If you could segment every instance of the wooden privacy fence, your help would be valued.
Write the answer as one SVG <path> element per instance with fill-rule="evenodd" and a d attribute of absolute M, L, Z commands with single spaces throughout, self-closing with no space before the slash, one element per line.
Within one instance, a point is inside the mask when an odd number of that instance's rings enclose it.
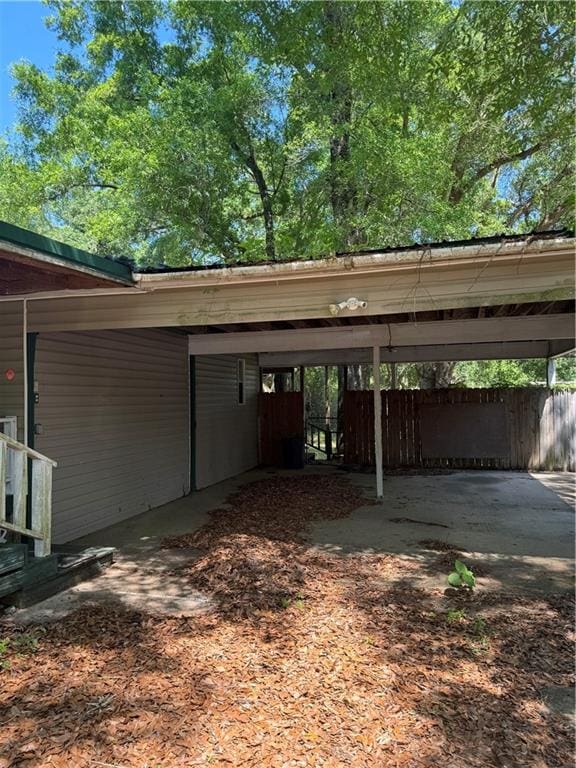
<path fill-rule="evenodd" d="M 281 466 L 283 462 L 283 451 L 282 444 L 284 439 L 297 437 L 304 440 L 304 420 L 303 397 L 302 392 L 260 393 L 259 398 L 259 416 L 260 454 L 259 459 L 261 464 L 275 466 Z"/>
<path fill-rule="evenodd" d="M 385 467 L 429 467 L 552 470 L 576 470 L 576 392 L 559 392 L 538 388 L 391 390 L 382 392 L 383 463 Z M 374 465 L 374 438 L 373 393 L 369 391 L 347 391 L 344 398 L 344 461 L 349 464 Z"/>

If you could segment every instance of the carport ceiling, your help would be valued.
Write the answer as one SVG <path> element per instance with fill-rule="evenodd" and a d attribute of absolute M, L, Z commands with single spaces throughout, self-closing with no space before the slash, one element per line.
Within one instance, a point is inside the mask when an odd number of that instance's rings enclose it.
<path fill-rule="evenodd" d="M 184 326 L 178 329 L 191 335 L 200 334 L 214 334 L 261 331 L 286 330 L 314 328 L 340 327 L 371 324 L 408 323 L 448 320 L 460 320 L 486 318 L 574 313 L 576 304 L 573 299 L 566 300 L 544 301 L 525 303 L 437 310 L 417 312 L 407 312 L 390 314 L 351 316 L 351 315 L 309 319 L 242 323 L 217 324 L 190 326 Z"/>

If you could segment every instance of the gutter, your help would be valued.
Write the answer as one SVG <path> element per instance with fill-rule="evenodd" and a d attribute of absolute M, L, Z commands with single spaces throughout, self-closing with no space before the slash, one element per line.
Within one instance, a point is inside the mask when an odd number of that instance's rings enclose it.
<path fill-rule="evenodd" d="M 503 261 L 507 260 L 519 262 L 524 259 L 574 254 L 576 241 L 573 237 L 541 240 L 532 240 L 521 243 L 517 242 L 427 249 L 423 247 L 409 251 L 343 256 L 324 259 L 240 267 L 226 267 L 214 269 L 151 273 L 133 273 L 134 282 L 143 290 L 173 289 L 227 284 L 271 282 L 300 279 L 330 277 L 345 273 L 364 274 L 376 272 L 403 271 L 407 269 L 462 265 L 467 264 L 486 264 L 494 260 Z"/>

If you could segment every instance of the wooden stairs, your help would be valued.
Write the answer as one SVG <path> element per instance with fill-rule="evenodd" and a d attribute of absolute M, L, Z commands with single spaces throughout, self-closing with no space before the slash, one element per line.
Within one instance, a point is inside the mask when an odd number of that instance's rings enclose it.
<path fill-rule="evenodd" d="M 108 547 L 77 549 L 64 548 L 43 557 L 34 557 L 26 544 L 13 543 L 0 545 L 0 604 L 7 606 L 26 607 L 49 597 L 82 581 L 99 575 L 105 567 L 113 562 L 114 548 Z"/>

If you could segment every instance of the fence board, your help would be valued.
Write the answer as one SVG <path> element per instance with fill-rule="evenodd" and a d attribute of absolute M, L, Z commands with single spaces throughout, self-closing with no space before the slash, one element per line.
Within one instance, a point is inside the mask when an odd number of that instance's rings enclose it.
<path fill-rule="evenodd" d="M 414 467 L 481 468 L 505 469 L 558 470 L 576 471 L 576 392 L 555 392 L 540 388 L 496 388 L 492 389 L 388 390 L 382 391 L 383 465 L 389 468 L 403 466 Z M 422 409 L 427 405 L 469 404 L 476 406 L 480 403 L 502 403 L 507 425 L 508 448 L 506 454 L 483 458 L 465 458 L 458 456 L 427 458 L 422 456 Z M 344 456 L 346 463 L 374 465 L 373 395 L 372 391 L 351 391 L 345 393 L 344 404 L 345 439 Z"/>
<path fill-rule="evenodd" d="M 282 439 L 293 437 L 304 438 L 304 422 L 303 397 L 301 392 L 280 392 L 278 393 L 260 393 L 259 399 L 260 449 L 260 462 L 265 465 L 279 466 L 283 464 L 282 445 Z"/>

